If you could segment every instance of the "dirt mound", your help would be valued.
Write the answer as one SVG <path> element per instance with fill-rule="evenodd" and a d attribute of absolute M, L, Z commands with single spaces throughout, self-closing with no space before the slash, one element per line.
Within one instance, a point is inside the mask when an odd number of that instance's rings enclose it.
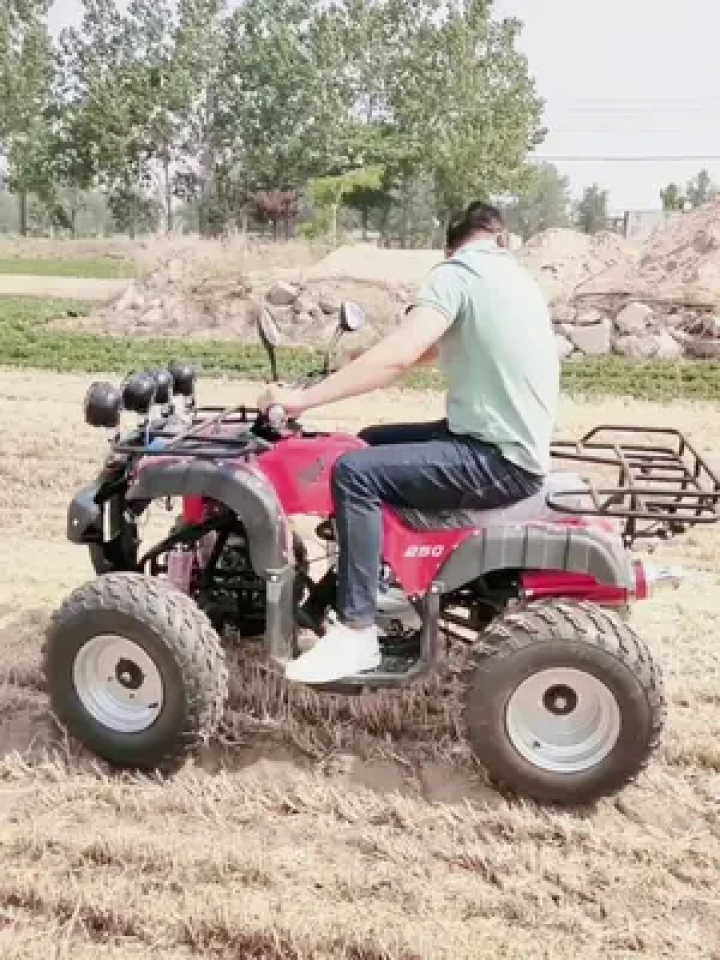
<path fill-rule="evenodd" d="M 638 246 L 616 234 L 605 232 L 590 236 L 571 229 L 558 228 L 546 231 L 531 238 L 516 256 L 535 276 L 551 302 L 571 300 L 576 291 L 590 280 L 608 276 L 612 273 L 623 275 L 634 265 L 640 254 Z"/>
<path fill-rule="evenodd" d="M 444 252 L 440 250 L 425 249 L 409 250 L 387 249 L 365 244 L 339 248 L 331 253 L 306 273 L 309 278 L 339 278 L 411 286 L 421 283 L 432 267 L 444 258 Z"/>

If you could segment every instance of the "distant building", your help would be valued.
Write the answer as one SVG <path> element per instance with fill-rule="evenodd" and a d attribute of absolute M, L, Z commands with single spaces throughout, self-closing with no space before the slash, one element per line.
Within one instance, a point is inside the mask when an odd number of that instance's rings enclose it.
<path fill-rule="evenodd" d="M 648 210 L 626 211 L 623 217 L 613 219 L 620 227 L 619 232 L 628 239 L 646 240 L 655 230 L 664 228 L 668 223 L 682 215 L 682 211 L 669 211 L 661 210 Z"/>

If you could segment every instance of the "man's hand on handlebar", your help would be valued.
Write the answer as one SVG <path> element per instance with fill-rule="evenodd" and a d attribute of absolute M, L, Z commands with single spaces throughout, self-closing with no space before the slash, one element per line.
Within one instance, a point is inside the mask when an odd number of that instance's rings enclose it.
<path fill-rule="evenodd" d="M 258 408 L 262 414 L 267 414 L 271 408 L 281 408 L 288 419 L 294 419 L 301 415 L 305 409 L 303 402 L 303 391 L 271 385 L 260 395 L 257 401 Z"/>

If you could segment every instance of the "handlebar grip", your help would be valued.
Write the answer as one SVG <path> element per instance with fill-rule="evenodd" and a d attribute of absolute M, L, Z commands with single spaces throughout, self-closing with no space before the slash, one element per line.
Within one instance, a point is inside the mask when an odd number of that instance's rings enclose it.
<path fill-rule="evenodd" d="M 287 413 L 284 407 L 278 404 L 273 404 L 268 408 L 266 413 L 268 421 L 271 427 L 276 430 L 281 429 L 286 426 L 288 419 Z"/>

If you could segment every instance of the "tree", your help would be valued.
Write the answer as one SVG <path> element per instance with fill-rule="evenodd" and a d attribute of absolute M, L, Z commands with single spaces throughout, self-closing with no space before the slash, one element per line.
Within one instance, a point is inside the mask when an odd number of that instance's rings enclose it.
<path fill-rule="evenodd" d="M 152 193 L 152 206 L 160 205 L 167 229 L 172 228 L 175 187 L 174 165 L 192 151 L 193 125 L 207 88 L 208 74 L 217 51 L 214 47 L 222 5 L 221 0 L 132 0 L 126 14 L 120 13 L 112 0 L 86 0 L 82 30 L 67 30 L 62 37 L 64 62 L 67 137 L 77 153 L 76 175 L 99 180 L 109 194 L 115 195 L 130 229 L 134 230 L 131 212 L 135 205 L 144 223 L 148 221 L 146 203 Z"/>
<path fill-rule="evenodd" d="M 290 224 L 298 215 L 298 199 L 294 191 L 262 191 L 255 196 L 255 215 L 262 223 L 272 223 L 274 240 L 278 238 L 278 225 L 284 222 L 286 238 L 289 236 Z"/>
<path fill-rule="evenodd" d="M 664 211 L 676 211 L 682 209 L 685 201 L 681 194 L 678 186 L 674 183 L 671 183 L 660 193 Z"/>
<path fill-rule="evenodd" d="M 316 209 L 316 217 L 311 229 L 305 232 L 314 235 L 326 234 L 332 244 L 336 244 L 338 239 L 338 217 L 340 207 L 345 197 L 357 190 L 378 190 L 382 184 L 383 170 L 379 167 L 367 167 L 336 176 L 324 177 L 311 180 L 308 185 L 309 194 Z"/>
<path fill-rule="evenodd" d="M 714 200 L 718 195 L 718 190 L 712 182 L 709 172 L 704 168 L 697 176 L 688 182 L 686 190 L 687 197 L 692 207 L 697 207 L 707 202 Z"/>
<path fill-rule="evenodd" d="M 48 184 L 48 142 L 47 123 L 53 79 L 52 47 L 46 23 L 51 0 L 4 0 L 0 9 L 0 144 L 8 161 L 10 187 L 19 197 L 19 221 L 21 233 L 26 234 L 28 227 L 28 197 L 31 191 L 45 189 Z"/>
<path fill-rule="evenodd" d="M 545 137 L 538 123 L 542 105 L 528 72 L 527 59 L 515 48 L 521 25 L 515 18 L 493 22 L 489 0 L 454 0 L 443 9 L 430 0 L 421 0 L 417 3 L 404 5 L 409 24 L 404 56 L 394 78 L 393 100 L 395 119 L 401 129 L 413 133 L 420 150 L 418 165 L 432 175 L 441 220 L 472 199 L 483 199 L 493 194 L 515 190 L 523 177 L 528 151 Z"/>
<path fill-rule="evenodd" d="M 509 229 L 526 240 L 537 233 L 552 228 L 569 226 L 571 202 L 569 190 L 569 179 L 561 175 L 556 167 L 549 163 L 542 163 L 531 169 L 526 187 L 522 188 L 515 200 L 507 207 L 505 214 Z"/>
<path fill-rule="evenodd" d="M 606 190 L 602 190 L 596 183 L 586 189 L 582 198 L 577 207 L 577 224 L 582 231 L 588 234 L 594 234 L 606 228 L 608 217 L 608 194 Z"/>

